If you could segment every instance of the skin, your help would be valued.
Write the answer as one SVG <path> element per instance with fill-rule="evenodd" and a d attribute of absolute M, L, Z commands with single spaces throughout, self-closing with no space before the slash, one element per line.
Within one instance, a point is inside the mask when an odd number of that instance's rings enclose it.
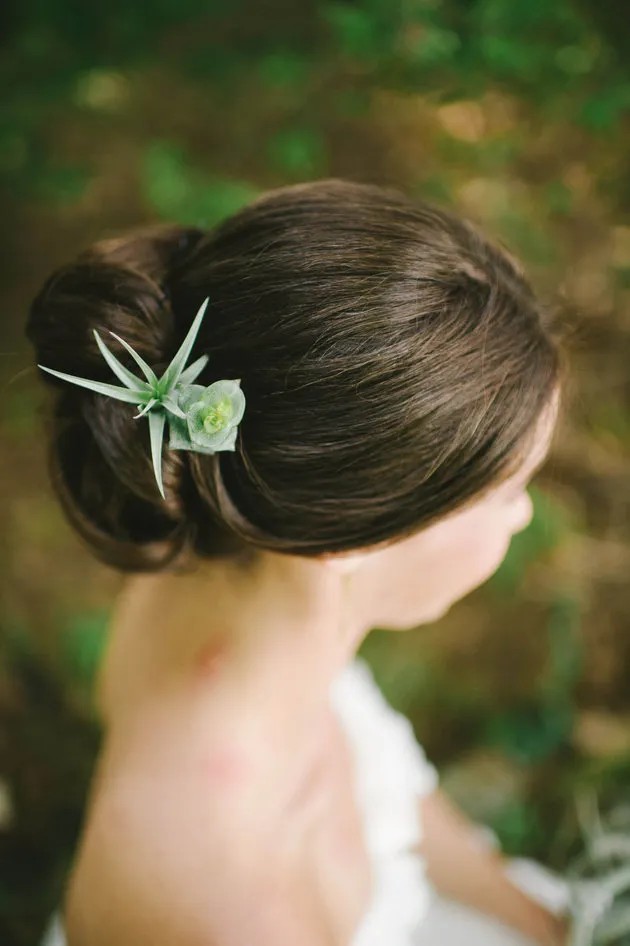
<path fill-rule="evenodd" d="M 184 899 L 194 890 L 212 906 L 210 923 L 217 943 L 284 942 L 316 946 L 348 941 L 370 900 L 371 878 L 353 791 L 351 754 L 328 702 L 328 688 L 374 626 L 401 631 L 435 620 L 498 569 L 513 536 L 529 524 L 533 510 L 526 486 L 549 452 L 558 410 L 557 397 L 541 417 L 534 443 L 515 474 L 467 506 L 400 543 L 311 558 L 264 551 L 246 574 L 228 562 L 204 562 L 186 574 L 140 575 L 129 580 L 118 598 L 96 697 L 106 733 L 90 800 L 90 812 L 75 864 L 67 910 L 70 946 L 100 946 L 103 924 L 90 923 L 105 907 L 99 897 L 118 900 L 126 925 L 107 930 L 109 938 L 122 944 L 149 937 L 157 946 Z M 562 934 L 546 913 L 501 880 L 498 868 L 479 859 L 480 892 L 455 885 L 448 893 L 489 912 L 497 896 L 503 904 L 501 918 L 540 943 L 562 943 Z M 475 846 L 438 797 L 425 803 L 427 859 L 439 886 L 444 876 L 452 884 L 454 864 L 443 865 L 445 849 L 475 872 Z M 161 882 L 172 898 L 158 924 L 154 891 L 146 890 L 146 914 L 141 920 L 139 880 L 157 861 L 146 839 L 156 834 L 150 811 L 153 802 L 161 824 L 159 864 L 183 863 Z M 115 825 L 126 840 L 136 831 L 136 844 L 127 846 L 126 881 L 118 860 L 108 874 L 106 850 L 116 859 Z M 246 926 L 248 918 L 230 898 L 242 894 L 247 873 L 249 902 L 258 904 L 255 932 Z M 184 946 L 216 942 L 206 930 L 187 936 L 180 927 L 170 933 Z M 223 885 L 211 902 L 205 879 L 219 864 Z M 203 835 L 203 865 L 182 866 Z"/>

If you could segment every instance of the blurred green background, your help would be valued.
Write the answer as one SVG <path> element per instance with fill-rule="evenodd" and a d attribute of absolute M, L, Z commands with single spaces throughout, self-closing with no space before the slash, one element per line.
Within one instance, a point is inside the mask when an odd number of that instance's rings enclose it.
<path fill-rule="evenodd" d="M 508 853 L 530 855 L 561 871 L 579 840 L 575 800 L 595 797 L 604 807 L 624 797 L 630 786 L 630 185 L 630 41 L 626 4 L 600 0 L 361 0 L 355 2 L 219 0 L 111 0 L 107 5 L 66 0 L 8 0 L 0 11 L 3 106 L 0 116 L 2 314 L 0 428 L 0 710 L 2 717 L 0 785 L 0 942 L 12 946 L 35 944 L 60 895 L 81 823 L 86 792 L 100 736 L 89 698 L 120 576 L 91 559 L 64 522 L 47 483 L 41 437 L 41 391 L 23 333 L 28 303 L 49 272 L 91 241 L 140 222 L 173 220 L 210 226 L 268 187 L 331 175 L 391 185 L 466 213 L 523 258 L 539 291 L 571 324 L 571 399 L 549 461 L 534 485 L 535 521 L 516 538 L 499 572 L 436 623 L 402 635 L 375 630 L 361 648 L 392 704 L 409 715 L 448 792 L 473 816 L 494 827 Z"/>

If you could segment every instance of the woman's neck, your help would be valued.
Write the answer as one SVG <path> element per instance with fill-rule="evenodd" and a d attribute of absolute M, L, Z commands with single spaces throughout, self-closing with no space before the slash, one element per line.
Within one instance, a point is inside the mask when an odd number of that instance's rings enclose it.
<path fill-rule="evenodd" d="M 178 677 L 200 687 L 225 686 L 263 711 L 271 730 L 291 740 L 318 714 L 332 681 L 353 656 L 370 627 L 362 619 L 350 575 L 341 575 L 316 559 L 265 552 L 246 570 L 228 562 L 204 562 L 186 572 L 136 576 L 128 580 L 118 599 L 113 620 L 114 639 L 102 667 L 100 704 L 104 706 L 127 661 L 146 669 L 146 683 Z"/>
<path fill-rule="evenodd" d="M 203 641 L 229 631 L 230 643 L 241 656 L 251 653 L 259 659 L 267 643 L 282 641 L 289 645 L 303 647 L 312 653 L 327 654 L 334 660 L 339 659 L 342 664 L 351 657 L 368 630 L 353 595 L 352 575 L 341 575 L 316 559 L 264 551 L 248 567 L 241 567 L 230 561 L 200 561 L 187 572 L 153 575 L 152 590 L 159 602 L 161 613 L 179 627 L 180 639 L 182 634 L 182 618 L 188 634 Z"/>

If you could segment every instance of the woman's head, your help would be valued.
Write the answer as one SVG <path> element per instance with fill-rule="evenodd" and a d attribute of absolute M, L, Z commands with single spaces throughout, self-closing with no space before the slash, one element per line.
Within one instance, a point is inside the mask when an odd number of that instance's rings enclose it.
<path fill-rule="evenodd" d="M 211 299 L 189 362 L 206 353 L 210 359 L 195 383 L 207 385 L 220 378 L 239 378 L 247 402 L 234 450 L 211 455 L 163 449 L 164 501 L 152 470 L 147 419 L 133 420 L 136 408 L 42 374 L 43 380 L 57 390 L 49 434 L 51 479 L 69 520 L 101 560 L 126 571 L 161 570 L 191 557 L 231 556 L 246 563 L 259 548 L 311 557 L 400 543 L 491 496 L 521 470 L 539 437 L 540 423 L 558 391 L 562 353 L 529 286 L 512 259 L 460 218 L 389 189 L 331 178 L 270 191 L 213 229 L 155 226 L 99 243 L 51 275 L 31 305 L 26 331 L 36 350 L 36 363 L 94 380 L 113 380 L 90 331 L 96 328 L 119 359 L 135 371 L 129 355 L 107 332 L 119 333 L 160 375 L 179 346 L 204 298 Z"/>

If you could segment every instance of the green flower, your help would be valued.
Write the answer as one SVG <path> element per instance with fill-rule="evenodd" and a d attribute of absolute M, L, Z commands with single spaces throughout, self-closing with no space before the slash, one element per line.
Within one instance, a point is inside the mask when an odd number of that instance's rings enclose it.
<path fill-rule="evenodd" d="M 138 405 L 139 411 L 134 420 L 148 414 L 153 468 L 161 495 L 165 498 L 162 476 L 161 455 L 165 423 L 168 415 L 171 449 L 186 449 L 204 453 L 213 453 L 219 450 L 234 450 L 238 424 L 244 413 L 245 397 L 240 387 L 240 379 L 222 379 L 206 387 L 193 383 L 209 360 L 207 355 L 203 355 L 184 370 L 184 365 L 190 354 L 209 301 L 209 296 L 203 302 L 184 340 L 168 367 L 160 378 L 130 345 L 115 333 L 110 332 L 132 356 L 143 372 L 146 381 L 136 376 L 123 365 L 104 344 L 97 332 L 93 331 L 99 350 L 116 376 L 124 383 L 124 387 L 77 377 L 39 365 L 42 370 L 98 393 Z"/>
<path fill-rule="evenodd" d="M 240 380 L 219 380 L 207 387 L 190 383 L 181 390 L 179 398 L 179 406 L 185 414 L 185 421 L 177 417 L 169 417 L 170 435 L 169 448 L 174 449 L 193 449 L 199 452 L 208 453 L 229 449 L 234 450 L 238 424 L 242 418 L 245 407 L 245 397 L 240 387 Z"/>

